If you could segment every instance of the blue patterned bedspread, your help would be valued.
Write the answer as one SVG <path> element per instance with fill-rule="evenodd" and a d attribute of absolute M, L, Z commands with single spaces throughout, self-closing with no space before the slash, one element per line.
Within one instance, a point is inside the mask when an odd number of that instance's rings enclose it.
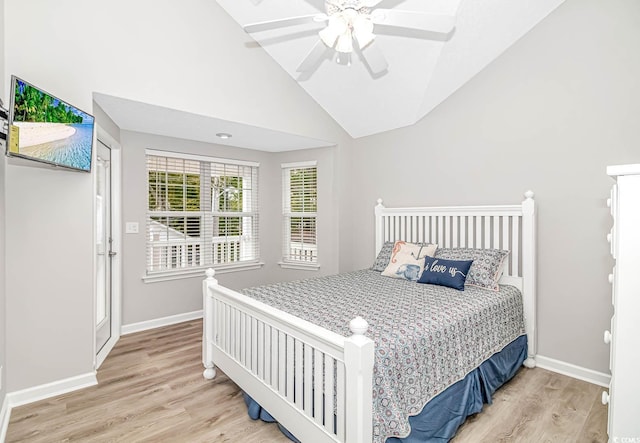
<path fill-rule="evenodd" d="M 373 386 L 373 431 L 375 443 L 382 443 L 389 437 L 406 437 L 410 431 L 408 417 L 419 413 L 429 400 L 462 378 L 485 360 L 524 333 L 522 298 L 519 289 L 503 284 L 498 292 L 467 285 L 464 291 L 381 276 L 378 271 L 362 270 L 353 272 L 298 281 L 281 283 L 246 289 L 241 292 L 265 303 L 347 337 L 351 334 L 347 324 L 358 315 L 369 321 L 369 329 L 366 335 L 375 342 L 375 352 Z"/>

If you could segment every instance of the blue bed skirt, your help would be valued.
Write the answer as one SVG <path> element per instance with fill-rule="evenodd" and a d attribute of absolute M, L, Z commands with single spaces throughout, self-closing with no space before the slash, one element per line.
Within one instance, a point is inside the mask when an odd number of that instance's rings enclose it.
<path fill-rule="evenodd" d="M 459 426 L 465 421 L 467 417 L 481 411 L 484 403 L 490 404 L 494 393 L 503 384 L 514 376 L 523 363 L 527 356 L 527 342 L 526 335 L 522 335 L 509 344 L 501 351 L 495 354 L 466 376 L 429 401 L 418 415 L 409 418 L 411 429 L 410 435 L 404 438 L 388 438 L 385 443 L 405 443 L 448 442 L 455 434 Z M 253 419 L 260 419 L 266 422 L 276 422 L 273 417 L 249 396 L 245 393 L 244 398 L 248 408 L 249 416 Z M 279 426 L 283 433 L 294 442 L 299 441 L 285 429 Z"/>

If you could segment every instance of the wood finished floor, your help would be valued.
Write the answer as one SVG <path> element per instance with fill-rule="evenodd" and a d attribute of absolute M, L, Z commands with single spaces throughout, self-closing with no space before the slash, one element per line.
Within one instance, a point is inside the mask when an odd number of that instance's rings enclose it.
<path fill-rule="evenodd" d="M 289 442 L 279 431 L 276 425 L 250 420 L 239 388 L 219 371 L 215 380 L 207 381 L 202 376 L 201 353 L 201 321 L 192 321 L 166 327 L 124 336 L 98 371 L 99 385 L 13 409 L 7 434 L 6 442 L 261 442 Z M 482 413 L 469 418 L 453 439 L 453 443 L 502 442 L 559 442 L 606 443 L 606 408 L 598 401 L 603 388 L 540 369 L 523 369 L 495 394 L 493 404 L 485 407 Z"/>

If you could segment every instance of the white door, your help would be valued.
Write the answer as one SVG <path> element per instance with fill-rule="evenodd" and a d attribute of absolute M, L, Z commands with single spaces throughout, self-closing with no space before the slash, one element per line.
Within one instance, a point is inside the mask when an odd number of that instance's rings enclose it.
<path fill-rule="evenodd" d="M 112 234 L 111 205 L 111 149 L 98 140 L 97 146 L 96 171 L 97 180 L 96 193 L 96 251 L 97 255 L 96 260 L 96 353 L 99 354 L 112 336 L 112 258 L 115 254 L 112 248 L 113 240 Z"/>

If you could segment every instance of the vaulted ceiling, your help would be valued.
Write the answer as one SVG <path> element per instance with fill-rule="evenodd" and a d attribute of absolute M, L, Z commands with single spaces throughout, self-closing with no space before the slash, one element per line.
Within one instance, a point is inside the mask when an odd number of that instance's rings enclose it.
<path fill-rule="evenodd" d="M 563 2 L 563 0 L 382 0 L 378 6 L 389 9 L 430 12 L 456 15 L 456 27 L 450 34 L 444 35 L 420 31 L 411 31 L 379 25 L 375 26 L 376 43 L 388 61 L 389 69 L 379 74 L 373 74 L 357 53 L 337 63 L 334 51 L 327 50 L 324 57 L 311 70 L 301 73 L 296 70 L 318 41 L 318 32 L 324 27 L 324 23 L 309 23 L 252 33 L 257 45 L 249 45 L 248 50 L 264 50 L 293 78 L 354 138 L 370 135 L 414 124 L 486 66 Z M 240 26 L 275 19 L 325 12 L 325 0 L 216 0 Z"/>

